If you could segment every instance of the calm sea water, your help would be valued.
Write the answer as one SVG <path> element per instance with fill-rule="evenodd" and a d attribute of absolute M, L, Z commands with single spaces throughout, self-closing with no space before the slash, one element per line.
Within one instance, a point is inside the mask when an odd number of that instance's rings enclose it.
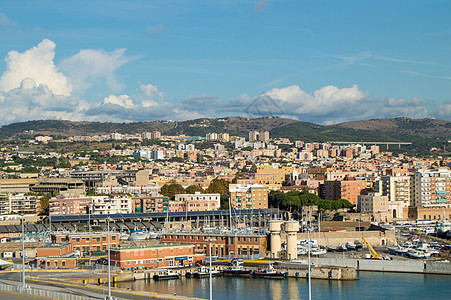
<path fill-rule="evenodd" d="M 369 272 L 359 272 L 360 281 L 343 281 L 312 280 L 312 299 L 375 299 L 379 300 L 392 299 L 451 299 L 451 275 L 434 275 Z M 308 281 L 304 279 L 260 279 L 233 277 L 213 277 L 213 299 L 220 300 L 259 299 L 263 300 L 292 299 L 308 299 Z M 127 288 L 134 290 L 159 292 L 165 294 L 174 294 L 209 299 L 209 278 L 195 279 L 184 279 L 157 282 L 144 280 L 133 282 L 124 282 L 118 283 L 118 287 Z"/>

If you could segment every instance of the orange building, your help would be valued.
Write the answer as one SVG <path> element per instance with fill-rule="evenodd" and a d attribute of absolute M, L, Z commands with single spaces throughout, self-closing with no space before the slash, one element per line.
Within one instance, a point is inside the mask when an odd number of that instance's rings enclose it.
<path fill-rule="evenodd" d="M 268 187 L 261 185 L 249 185 L 249 186 L 237 184 L 229 184 L 230 202 L 232 209 L 260 209 L 268 208 Z"/>
<path fill-rule="evenodd" d="M 89 251 L 91 248 L 91 252 L 103 253 L 107 251 L 108 247 L 107 232 L 93 233 L 84 232 L 86 233 L 80 233 L 60 234 L 56 234 L 52 236 L 52 240 L 56 243 L 72 243 L 74 250 L 79 250 L 81 256 L 85 255 L 89 255 Z M 119 245 L 119 233 L 114 233 L 110 232 L 110 246 L 111 248 L 115 247 Z"/>
<path fill-rule="evenodd" d="M 358 196 L 366 194 L 367 184 L 365 180 L 361 180 L 345 179 L 347 180 L 335 181 L 326 181 L 321 186 L 320 190 L 321 190 L 320 194 L 323 199 L 330 200 L 334 200 L 345 199 L 349 201 L 353 204 L 357 205 L 358 201 Z"/>
<path fill-rule="evenodd" d="M 70 243 L 51 243 L 53 244 L 48 244 L 37 247 L 37 253 L 36 258 L 37 262 L 37 266 L 48 269 L 74 269 L 77 265 L 77 261 L 78 257 L 75 256 L 74 244 Z"/>
<path fill-rule="evenodd" d="M 128 269 L 132 268 L 137 269 L 145 269 L 163 267 L 178 267 L 193 264 L 199 261 L 204 261 L 205 254 L 199 253 L 195 253 L 193 244 L 185 244 L 178 243 L 174 244 L 168 244 L 148 245 L 144 247 L 124 247 L 111 249 L 111 265 L 124 269 Z"/>

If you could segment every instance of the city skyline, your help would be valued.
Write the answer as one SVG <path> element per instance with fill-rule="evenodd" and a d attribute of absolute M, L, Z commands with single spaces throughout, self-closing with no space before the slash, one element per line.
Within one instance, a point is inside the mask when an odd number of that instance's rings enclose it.
<path fill-rule="evenodd" d="M 17 1 L 4 3 L 0 11 L 0 101 L 2 105 L 0 125 L 35 119 L 56 119 L 123 122 L 127 121 L 182 120 L 204 117 L 275 115 L 320 124 L 331 124 L 345 121 L 391 117 L 430 117 L 451 120 L 451 58 L 449 54 L 451 26 L 448 16 L 451 6 L 447 1 L 387 2 L 372 3 L 357 1 L 334 2 L 288 1 L 264 1 L 135 1 L 56 3 L 49 1 Z"/>

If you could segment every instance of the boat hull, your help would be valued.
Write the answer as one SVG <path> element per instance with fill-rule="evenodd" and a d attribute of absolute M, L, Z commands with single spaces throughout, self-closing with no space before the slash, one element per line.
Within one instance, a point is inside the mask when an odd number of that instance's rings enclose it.
<path fill-rule="evenodd" d="M 180 275 L 154 275 L 153 278 L 155 280 L 166 280 L 179 279 L 180 277 Z"/>

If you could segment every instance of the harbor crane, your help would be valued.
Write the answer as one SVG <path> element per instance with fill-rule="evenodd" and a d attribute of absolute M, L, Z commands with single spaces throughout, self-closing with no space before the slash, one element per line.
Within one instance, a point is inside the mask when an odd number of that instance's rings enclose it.
<path fill-rule="evenodd" d="M 370 258 L 373 259 L 382 259 L 382 256 L 376 252 L 373 248 L 363 236 L 362 238 L 364 242 L 367 246 L 370 252 Z"/>

